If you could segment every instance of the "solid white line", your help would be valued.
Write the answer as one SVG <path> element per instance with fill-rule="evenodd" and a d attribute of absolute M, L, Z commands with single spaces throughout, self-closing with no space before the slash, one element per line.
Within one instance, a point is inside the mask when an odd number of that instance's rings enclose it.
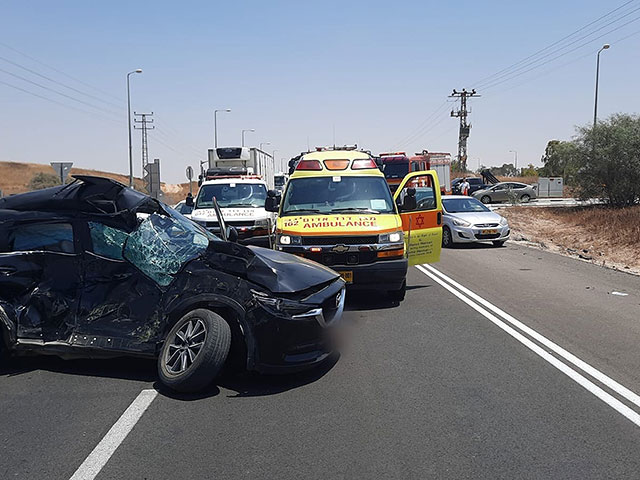
<path fill-rule="evenodd" d="M 638 426 L 640 426 L 640 415 L 579 373 L 546 351 L 519 332 L 505 323 L 494 315 L 439 278 L 434 274 L 419 264 L 417 268 L 423 273 L 439 284 L 504 331 L 566 375 L 588 391 L 603 401 Z"/>
<path fill-rule="evenodd" d="M 605 385 L 612 390 L 640 408 L 640 396 L 593 367 L 542 335 L 476 294 L 430 265 L 424 265 L 428 270 L 437 275 L 449 283 L 468 296 L 495 313 L 514 326 L 551 350 L 586 373 Z"/>
<path fill-rule="evenodd" d="M 125 411 L 122 415 L 73 475 L 70 480 L 93 480 L 99 473 L 119 446 L 124 440 L 149 406 L 157 396 L 158 392 L 152 389 L 148 389 L 142 391 Z"/>

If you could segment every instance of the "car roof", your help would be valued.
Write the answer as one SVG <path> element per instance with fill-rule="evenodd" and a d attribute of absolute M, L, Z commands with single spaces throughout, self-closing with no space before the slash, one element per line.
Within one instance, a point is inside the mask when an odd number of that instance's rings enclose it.
<path fill-rule="evenodd" d="M 74 181 L 69 184 L 16 195 L 0 199 L 0 217 L 16 217 L 16 212 L 22 212 L 21 218 L 31 211 L 32 216 L 37 217 L 36 212 L 56 213 L 63 215 L 82 213 L 106 215 L 116 215 L 124 212 L 142 208 L 146 211 L 151 212 L 161 210 L 160 202 L 147 195 L 132 189 L 114 180 L 102 177 L 82 175 L 73 175 Z"/>
<path fill-rule="evenodd" d="M 475 198 L 473 197 L 462 195 L 443 195 L 442 198 L 443 201 L 447 199 L 474 199 L 475 201 Z"/>

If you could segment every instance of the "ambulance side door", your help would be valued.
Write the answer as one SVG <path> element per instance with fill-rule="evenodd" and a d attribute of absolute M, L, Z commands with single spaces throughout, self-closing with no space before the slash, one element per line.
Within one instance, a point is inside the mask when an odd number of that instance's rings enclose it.
<path fill-rule="evenodd" d="M 437 175 L 434 170 L 413 172 L 405 176 L 394 195 L 394 200 L 398 207 L 402 221 L 402 228 L 404 232 L 405 244 L 409 265 L 438 262 L 440 258 L 442 237 L 442 208 L 440 188 Z"/>

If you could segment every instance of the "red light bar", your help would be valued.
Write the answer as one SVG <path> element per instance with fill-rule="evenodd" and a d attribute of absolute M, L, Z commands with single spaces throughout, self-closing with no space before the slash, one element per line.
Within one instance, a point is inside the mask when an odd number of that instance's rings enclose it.
<path fill-rule="evenodd" d="M 380 157 L 387 156 L 406 156 L 406 152 L 385 152 L 379 154 Z"/>
<path fill-rule="evenodd" d="M 296 167 L 296 170 L 319 171 L 323 169 L 321 164 L 319 160 L 301 160 Z"/>
<path fill-rule="evenodd" d="M 357 159 L 353 161 L 351 168 L 353 170 L 366 169 L 377 168 L 375 161 L 369 158 L 370 159 Z"/>

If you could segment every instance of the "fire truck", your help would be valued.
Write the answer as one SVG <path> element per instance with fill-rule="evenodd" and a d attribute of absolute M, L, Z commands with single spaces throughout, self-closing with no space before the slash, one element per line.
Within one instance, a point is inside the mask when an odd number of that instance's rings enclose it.
<path fill-rule="evenodd" d="M 437 172 L 442 194 L 451 194 L 451 154 L 442 152 L 431 152 L 424 150 L 409 158 L 405 152 L 392 152 L 380 153 L 378 157 L 378 163 L 382 166 L 382 170 L 392 192 L 394 192 L 405 176 L 411 172 L 429 170 L 434 170 Z"/>

